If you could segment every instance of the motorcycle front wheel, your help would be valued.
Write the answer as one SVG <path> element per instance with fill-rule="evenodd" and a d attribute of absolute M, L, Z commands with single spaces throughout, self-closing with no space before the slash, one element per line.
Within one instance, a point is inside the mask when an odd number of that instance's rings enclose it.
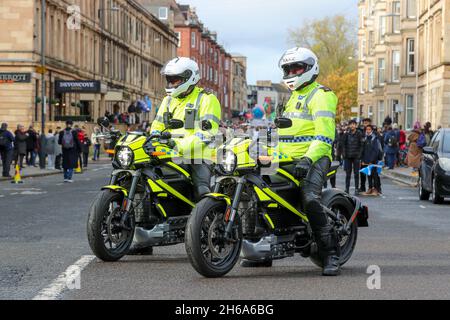
<path fill-rule="evenodd" d="M 239 258 L 242 242 L 242 227 L 239 215 L 236 215 L 234 223 L 232 240 L 225 238 L 226 223 L 224 218 L 227 207 L 225 203 L 211 198 L 205 198 L 199 202 L 193 210 L 186 227 L 185 246 L 189 261 L 196 271 L 205 277 L 212 278 L 222 277 L 231 271 L 237 262 Z"/>
<path fill-rule="evenodd" d="M 134 223 L 132 219 L 126 222 L 129 228 L 125 229 L 120 226 L 122 214 L 121 213 L 121 207 L 123 199 L 123 195 L 109 190 L 104 190 L 96 197 L 90 209 L 87 225 L 87 231 L 88 241 L 92 251 L 100 259 L 107 262 L 112 262 L 120 260 L 128 251 L 132 242 L 134 234 Z"/>

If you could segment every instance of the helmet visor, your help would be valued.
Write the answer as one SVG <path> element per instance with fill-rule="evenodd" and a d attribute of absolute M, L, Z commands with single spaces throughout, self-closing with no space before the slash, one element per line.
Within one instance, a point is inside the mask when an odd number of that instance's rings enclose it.
<path fill-rule="evenodd" d="M 192 72 L 191 70 L 187 70 L 182 73 L 178 75 L 167 75 L 166 73 L 167 88 L 176 88 L 181 85 L 188 81 L 191 77 L 192 76 Z"/>
<path fill-rule="evenodd" d="M 299 62 L 289 64 L 282 66 L 283 71 L 284 75 L 283 79 L 288 79 L 293 77 L 300 76 L 309 70 L 312 67 L 307 64 Z"/>

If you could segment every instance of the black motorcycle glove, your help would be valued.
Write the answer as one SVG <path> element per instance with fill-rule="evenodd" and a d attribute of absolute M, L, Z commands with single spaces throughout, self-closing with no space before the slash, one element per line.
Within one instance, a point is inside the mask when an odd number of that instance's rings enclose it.
<path fill-rule="evenodd" d="M 302 158 L 301 158 L 299 162 L 296 164 L 294 173 L 297 179 L 302 179 L 306 177 L 312 165 L 312 160 L 306 157 Z"/>

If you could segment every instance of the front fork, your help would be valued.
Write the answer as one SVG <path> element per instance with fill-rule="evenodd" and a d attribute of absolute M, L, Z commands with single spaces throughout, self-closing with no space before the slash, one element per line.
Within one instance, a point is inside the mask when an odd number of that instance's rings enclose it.
<path fill-rule="evenodd" d="M 125 196 L 122 204 L 121 212 L 122 210 L 122 215 L 121 219 L 120 226 L 126 230 L 131 231 L 130 227 L 126 225 L 126 221 L 129 219 L 133 201 L 135 196 L 138 183 L 141 176 L 141 171 L 139 170 L 137 171 L 133 171 L 132 174 L 132 181 L 130 190 L 128 194 L 128 196 Z M 111 179 L 110 184 L 114 186 L 117 181 L 117 179 L 118 171 L 117 173 L 113 173 Z"/>
<path fill-rule="evenodd" d="M 241 197 L 244 187 L 246 181 L 244 177 L 238 179 L 238 180 L 231 207 L 227 206 L 227 211 L 225 217 L 226 227 L 225 231 L 225 235 L 226 239 L 230 239 L 233 240 L 232 235 L 232 231 L 234 223 L 236 216 L 238 213 L 238 209 Z M 218 191 L 218 187 L 216 186 L 217 191 Z"/>

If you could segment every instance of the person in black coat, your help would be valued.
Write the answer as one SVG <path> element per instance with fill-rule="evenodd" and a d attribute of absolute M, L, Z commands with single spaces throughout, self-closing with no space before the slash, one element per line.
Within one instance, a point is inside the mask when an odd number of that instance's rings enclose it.
<path fill-rule="evenodd" d="M 357 130 L 357 123 L 354 119 L 349 122 L 350 129 L 345 134 L 343 140 L 343 154 L 345 162 L 344 167 L 346 174 L 346 186 L 345 191 L 349 193 L 351 178 L 352 170 L 354 174 L 355 186 L 355 194 L 357 195 L 359 192 L 359 181 L 360 161 L 362 152 L 363 142 L 363 136 L 359 130 Z"/>
<path fill-rule="evenodd" d="M 2 161 L 2 176 L 7 178 L 11 177 L 10 172 L 11 163 L 13 158 L 13 147 L 14 137 L 12 133 L 7 130 L 7 123 L 2 123 L 0 129 L 0 154 Z"/>
<path fill-rule="evenodd" d="M 375 133 L 372 126 L 366 126 L 366 136 L 364 142 L 362 156 L 362 166 L 366 167 L 373 164 L 377 164 L 379 160 L 383 157 L 383 152 L 379 138 L 376 132 Z M 369 190 L 362 195 L 371 195 L 376 196 L 380 195 L 381 191 L 381 182 L 379 178 L 377 168 L 372 168 L 371 174 L 368 178 L 369 182 Z"/>
<path fill-rule="evenodd" d="M 30 126 L 28 131 L 27 132 L 28 135 L 27 142 L 26 159 L 27 165 L 37 167 L 36 162 L 35 164 L 37 154 L 38 144 L 38 136 L 36 132 L 33 127 L 34 126 Z"/>
<path fill-rule="evenodd" d="M 14 146 L 15 158 L 15 165 L 19 164 L 21 170 L 22 168 L 23 170 L 23 161 L 26 155 L 27 150 L 27 146 L 28 134 L 25 130 L 25 126 L 18 124 L 17 129 L 14 134 L 15 134 Z"/>
<path fill-rule="evenodd" d="M 74 169 L 77 168 L 78 156 L 81 151 L 81 145 L 78 139 L 78 135 L 76 131 L 72 129 L 73 123 L 70 119 L 66 123 L 66 129 L 60 132 L 58 142 L 62 147 L 63 162 L 62 165 L 64 173 L 64 182 L 73 182 L 72 178 L 73 176 Z M 69 136 L 71 133 L 72 137 Z"/>

